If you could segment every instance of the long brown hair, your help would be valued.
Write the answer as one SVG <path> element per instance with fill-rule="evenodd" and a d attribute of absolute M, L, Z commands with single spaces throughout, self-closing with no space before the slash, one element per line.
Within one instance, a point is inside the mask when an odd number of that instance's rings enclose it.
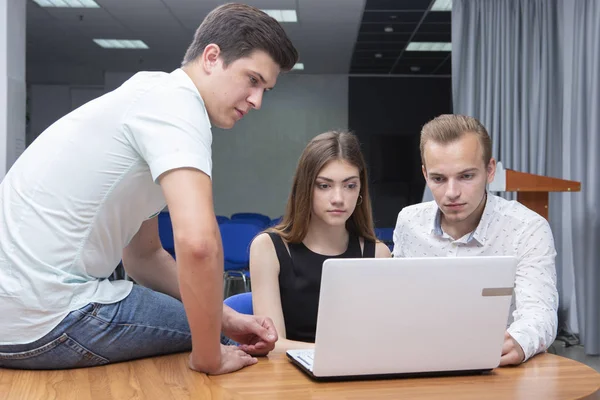
<path fill-rule="evenodd" d="M 306 236 L 312 212 L 313 195 L 315 182 L 318 174 L 327 163 L 333 160 L 342 160 L 358 168 L 360 180 L 360 199 L 353 213 L 346 222 L 346 229 L 350 232 L 367 240 L 376 241 L 368 185 L 366 165 L 361 151 L 359 142 L 355 135 L 346 131 L 330 131 L 317 136 L 308 143 L 299 160 L 293 180 L 292 189 L 287 203 L 286 210 L 281 222 L 269 230 L 278 234 L 286 241 L 292 243 L 300 243 Z"/>

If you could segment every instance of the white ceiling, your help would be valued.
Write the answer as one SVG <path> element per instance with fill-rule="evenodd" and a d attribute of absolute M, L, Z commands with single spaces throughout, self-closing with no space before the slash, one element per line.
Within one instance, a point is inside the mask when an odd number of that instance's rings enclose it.
<path fill-rule="evenodd" d="M 194 31 L 209 11 L 227 1 L 211 0 L 95 0 L 102 8 L 91 9 L 43 8 L 32 1 L 27 0 L 27 81 L 33 83 L 90 83 L 100 84 L 105 71 L 172 70 L 178 67 L 186 49 L 191 42 Z M 366 0 L 246 0 L 245 3 L 264 9 L 296 9 L 299 22 L 282 24 L 300 54 L 300 62 L 304 63 L 306 74 L 344 74 L 348 72 Z M 149 50 L 138 50 L 102 49 L 91 40 L 95 38 L 120 39 L 141 39 L 149 46 Z"/>

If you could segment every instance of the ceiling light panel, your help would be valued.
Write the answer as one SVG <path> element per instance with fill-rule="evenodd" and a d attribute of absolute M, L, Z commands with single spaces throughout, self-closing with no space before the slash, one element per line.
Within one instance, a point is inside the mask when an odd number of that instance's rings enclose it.
<path fill-rule="evenodd" d="M 149 48 L 143 41 L 139 40 L 133 40 L 111 39 L 93 39 L 94 42 L 103 48 L 112 49 L 147 49 Z"/>
<path fill-rule="evenodd" d="M 453 45 L 449 42 L 410 42 L 407 47 L 405 51 L 437 51 L 435 52 L 451 51 Z"/>
<path fill-rule="evenodd" d="M 452 0 L 436 0 L 432 7 L 430 11 L 451 11 L 452 9 Z"/>
<path fill-rule="evenodd" d="M 99 8 L 100 6 L 93 0 L 32 0 L 36 3 L 42 7 L 67 8 Z"/>
<path fill-rule="evenodd" d="M 296 10 L 292 9 L 285 10 L 269 9 L 261 10 L 275 19 L 279 22 L 289 23 L 293 23 L 298 22 Z"/>

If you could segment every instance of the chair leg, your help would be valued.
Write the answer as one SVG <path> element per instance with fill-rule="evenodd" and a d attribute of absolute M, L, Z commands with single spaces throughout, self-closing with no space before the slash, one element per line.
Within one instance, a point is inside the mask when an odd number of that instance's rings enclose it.
<path fill-rule="evenodd" d="M 227 298 L 230 290 L 230 281 L 228 273 L 225 272 L 223 278 L 223 295 L 224 299 Z"/>
<path fill-rule="evenodd" d="M 243 282 L 244 290 L 247 291 L 247 279 L 245 275 L 242 270 L 242 272 L 240 274 Z"/>

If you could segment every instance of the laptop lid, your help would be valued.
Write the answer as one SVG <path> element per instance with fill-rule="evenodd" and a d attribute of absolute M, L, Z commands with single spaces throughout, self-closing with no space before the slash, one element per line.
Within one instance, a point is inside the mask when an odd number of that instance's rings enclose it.
<path fill-rule="evenodd" d="M 493 369 L 499 364 L 513 291 L 517 261 L 514 257 L 480 257 L 358 259 L 331 259 L 324 261 L 317 324 L 313 371 L 314 377 L 376 375 Z"/>

